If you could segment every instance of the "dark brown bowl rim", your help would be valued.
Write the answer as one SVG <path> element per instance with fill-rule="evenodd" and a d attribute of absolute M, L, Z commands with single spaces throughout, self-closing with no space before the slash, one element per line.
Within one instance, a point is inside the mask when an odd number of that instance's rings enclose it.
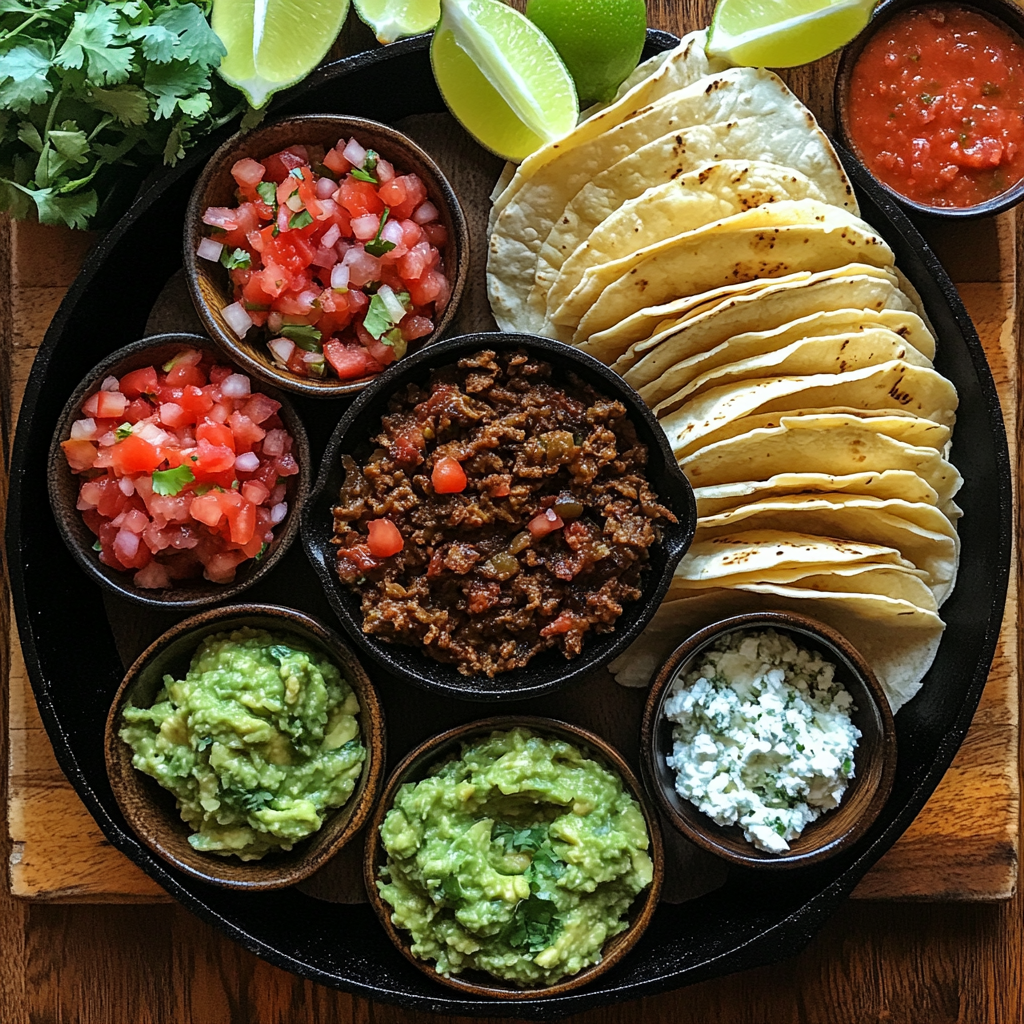
<path fill-rule="evenodd" d="M 464 993 L 507 1000 L 521 1000 L 562 995 L 587 984 L 622 960 L 635 946 L 650 922 L 658 903 L 664 875 L 663 843 L 657 814 L 651 804 L 647 793 L 621 754 L 608 742 L 590 730 L 556 719 L 539 716 L 506 715 L 486 718 L 454 727 L 428 739 L 409 752 L 389 775 L 367 830 L 363 864 L 363 876 L 369 901 L 388 936 L 405 959 L 435 981 Z M 419 959 L 411 953 L 407 935 L 392 924 L 390 908 L 382 900 L 375 884 L 378 866 L 385 858 L 380 836 L 380 827 L 399 787 L 414 776 L 423 777 L 425 769 L 446 759 L 449 751 L 457 754 L 457 744 L 474 736 L 525 727 L 538 734 L 552 734 L 589 749 L 589 753 L 619 774 L 643 813 L 650 841 L 649 852 L 654 869 L 651 885 L 639 897 L 644 897 L 626 931 L 606 941 L 605 948 L 612 948 L 599 962 L 583 969 L 574 976 L 547 987 L 522 989 L 517 987 L 462 980 L 462 976 L 446 976 L 438 973 L 429 961 Z M 483 972 L 467 972 L 473 975 L 483 976 Z"/>
<path fill-rule="evenodd" d="M 791 612 L 767 611 L 738 614 L 711 624 L 692 634 L 670 655 L 654 679 L 645 706 L 641 727 L 640 765 L 645 784 L 670 823 L 689 840 L 713 854 L 742 867 L 773 870 L 784 870 L 814 865 L 841 852 L 857 842 L 873 824 L 888 799 L 895 777 L 897 754 L 895 723 L 886 695 L 866 660 L 840 632 L 810 617 Z M 778 854 L 764 851 L 745 841 L 738 826 L 720 826 L 693 806 L 693 821 L 679 810 L 683 801 L 673 790 L 671 799 L 660 780 L 655 760 L 665 757 L 658 736 L 665 700 L 682 666 L 725 633 L 769 627 L 808 638 L 818 647 L 826 649 L 864 687 L 880 724 L 874 758 L 853 778 L 841 806 L 806 826 L 804 836 L 822 826 L 836 822 L 849 801 L 851 791 L 873 775 L 876 786 L 866 809 L 835 837 L 823 845 L 795 853 Z M 749 852 L 740 853 L 717 838 L 726 833 L 739 837 Z"/>
<path fill-rule="evenodd" d="M 302 379 L 286 371 L 279 371 L 269 360 L 263 361 L 251 357 L 220 326 L 210 314 L 198 287 L 199 264 L 196 249 L 199 239 L 202 207 L 216 167 L 233 151 L 243 155 L 257 149 L 260 138 L 269 132 L 294 126 L 298 131 L 314 122 L 329 122 L 338 126 L 339 137 L 347 131 L 356 136 L 368 130 L 388 138 L 397 150 L 405 149 L 426 166 L 435 178 L 436 189 L 429 189 L 448 211 L 454 231 L 449 243 L 455 252 L 454 266 L 448 267 L 452 294 L 431 335 L 414 343 L 416 351 L 442 337 L 456 315 L 468 278 L 470 240 L 467 220 L 456 193 L 436 162 L 420 145 L 394 127 L 372 119 L 345 115 L 325 113 L 298 115 L 266 123 L 253 130 L 238 132 L 223 143 L 209 159 L 190 194 L 183 234 L 183 261 L 190 294 L 203 325 L 217 344 L 234 360 L 263 382 L 308 397 L 328 399 L 354 395 L 381 376 L 375 375 L 351 381 Z"/>
<path fill-rule="evenodd" d="M 950 0 L 881 0 L 866 28 L 842 51 L 836 75 L 833 96 L 833 106 L 836 131 L 842 144 L 858 162 L 876 185 L 905 209 L 923 216 L 953 220 L 968 220 L 991 216 L 1004 212 L 1024 200 L 1024 176 L 999 195 L 972 206 L 962 207 L 943 207 L 930 205 L 911 200 L 875 176 L 862 156 L 862 152 L 848 128 L 847 111 L 853 70 L 867 42 L 892 18 L 905 10 L 943 5 L 976 12 L 997 23 L 1024 47 L 1024 11 L 1008 0 L 970 0 L 966 4 Z"/>
<path fill-rule="evenodd" d="M 197 609 L 236 597 L 267 575 L 285 554 L 299 533 L 302 511 L 309 494 L 312 478 L 312 460 L 306 430 L 289 398 L 277 389 L 260 383 L 260 390 L 281 404 L 282 420 L 293 437 L 299 468 L 294 487 L 290 492 L 290 507 L 281 529 L 275 528 L 275 540 L 261 560 L 250 559 L 239 565 L 234 583 L 218 584 L 202 579 L 162 590 L 145 590 L 134 586 L 129 572 L 122 572 L 99 562 L 91 549 L 85 549 L 68 517 L 59 513 L 62 506 L 58 477 L 77 479 L 68 466 L 59 444 L 70 436 L 70 425 L 76 419 L 82 402 L 111 374 L 125 361 L 135 361 L 149 351 L 165 347 L 183 347 L 200 348 L 224 363 L 232 362 L 207 336 L 183 332 L 170 332 L 145 337 L 113 352 L 90 370 L 65 404 L 57 423 L 50 446 L 47 479 L 48 495 L 60 535 L 77 563 L 89 576 L 113 593 L 148 607 L 164 609 Z M 247 371 L 233 363 L 233 367 L 243 374 Z M 86 530 L 79 514 L 72 509 Z"/>
<path fill-rule="evenodd" d="M 588 353 L 552 339 L 505 332 L 478 332 L 444 339 L 397 362 L 353 401 L 328 441 L 314 486 L 303 511 L 302 536 L 305 552 L 334 611 L 351 641 L 389 672 L 414 685 L 459 699 L 485 702 L 527 699 L 549 693 L 606 665 L 636 639 L 653 618 L 670 585 L 674 569 L 692 542 L 697 518 L 693 489 L 679 467 L 665 434 L 644 401 L 624 379 Z M 521 348 L 546 361 L 560 374 L 575 373 L 605 396 L 621 400 L 641 440 L 648 445 L 647 477 L 662 503 L 677 516 L 677 524 L 664 524 L 643 579 L 641 597 L 625 606 L 612 632 L 589 635 L 580 654 L 568 660 L 552 648 L 539 653 L 524 666 L 489 677 L 482 673 L 463 677 L 451 663 L 435 661 L 417 645 L 393 643 L 362 630 L 363 618 L 358 601 L 341 583 L 334 568 L 336 547 L 329 541 L 334 521 L 330 513 L 337 493 L 333 484 L 341 470 L 340 456 L 368 443 L 379 427 L 379 411 L 396 391 L 408 382 L 428 379 L 431 370 L 454 363 L 463 356 L 485 349 L 500 351 Z"/>
<path fill-rule="evenodd" d="M 348 843 L 362 828 L 373 809 L 382 782 L 386 760 L 386 740 L 383 710 L 374 686 L 353 649 L 337 633 L 309 614 L 283 606 L 253 603 L 231 605 L 202 612 L 176 624 L 151 643 L 129 667 L 111 703 L 104 726 L 104 761 L 112 791 L 128 826 L 147 847 L 173 867 L 202 882 L 242 891 L 262 891 L 290 886 L 309 877 Z M 318 851 L 301 852 L 301 845 L 309 842 L 317 832 L 298 842 L 299 851 L 276 855 L 289 858 L 288 864 L 276 864 L 273 853 L 256 862 L 210 854 L 196 856 L 209 858 L 210 870 L 200 870 L 180 858 L 141 822 L 128 796 L 132 791 L 147 802 L 173 799 L 155 780 L 131 766 L 131 749 L 119 736 L 121 714 L 145 668 L 169 645 L 199 630 L 203 637 L 262 621 L 268 624 L 263 627 L 297 635 L 296 626 L 314 636 L 325 654 L 337 662 L 342 651 L 345 673 L 360 702 L 362 719 L 360 726 L 367 753 L 360 778 L 349 800 L 326 818 L 322 829 L 329 828 L 331 816 L 352 806 L 352 812 L 344 828 Z M 220 865 L 234 869 L 228 875 L 217 870 Z"/>

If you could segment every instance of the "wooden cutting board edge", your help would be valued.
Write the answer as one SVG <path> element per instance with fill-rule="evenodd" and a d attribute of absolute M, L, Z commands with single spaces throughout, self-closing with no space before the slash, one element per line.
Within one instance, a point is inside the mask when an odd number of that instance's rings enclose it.
<path fill-rule="evenodd" d="M 1011 898 L 1016 888 L 1019 828 L 1018 566 L 1015 553 L 1006 613 L 991 675 L 969 732 L 949 771 L 908 831 L 864 879 L 852 895 L 860 899 L 993 901 Z M 8 880 L 12 894 L 32 901 L 114 903 L 169 901 L 163 890 L 107 841 L 57 765 L 33 698 L 11 614 L 4 627 L 10 630 L 6 678 L 8 717 L 8 827 L 13 845 Z M 0 293 L 0 381 L 4 426 L 13 423 L 35 352 L 60 301 L 76 273 L 90 239 L 36 224 L 0 224 L 0 246 L 10 257 L 9 265 L 0 260 L 0 280 L 10 282 Z M 960 292 L 984 340 L 1002 402 L 1015 473 L 1014 492 L 1019 495 L 1020 471 L 1017 448 L 1020 312 L 1016 299 L 1016 267 L 1020 265 L 1018 218 L 1012 212 L 996 220 L 994 228 L 999 254 L 997 280 L 960 283 Z M 5 456 L 12 431 L 4 430 Z M 6 472 L 0 497 L 6 497 Z"/>

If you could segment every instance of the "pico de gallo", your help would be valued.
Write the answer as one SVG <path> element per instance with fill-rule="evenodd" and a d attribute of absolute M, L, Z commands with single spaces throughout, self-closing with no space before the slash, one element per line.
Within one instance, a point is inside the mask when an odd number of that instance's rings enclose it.
<path fill-rule="evenodd" d="M 408 343 L 431 334 L 452 292 L 441 255 L 448 233 L 419 176 L 401 173 L 377 152 L 363 148 L 356 139 L 342 140 L 331 150 L 296 144 L 261 161 L 243 157 L 231 167 L 239 203 L 236 207 L 208 207 L 202 218 L 209 231 L 198 247 L 197 256 L 223 264 L 231 278 L 235 301 L 221 311 L 229 326 L 240 339 L 253 327 L 267 329 L 269 354 L 276 366 L 305 377 L 351 380 L 376 374 L 405 353 Z"/>
<path fill-rule="evenodd" d="M 77 506 L 93 535 L 100 563 L 133 575 L 135 586 L 157 590 L 200 577 L 221 584 L 232 582 L 239 564 L 263 557 L 273 539 L 274 529 L 288 514 L 288 481 L 301 470 L 292 452 L 293 438 L 279 417 L 280 403 L 261 393 L 251 391 L 250 379 L 195 349 L 183 350 L 162 366 L 148 366 L 102 380 L 99 389 L 85 400 L 62 448 L 72 472 L 82 477 Z"/>

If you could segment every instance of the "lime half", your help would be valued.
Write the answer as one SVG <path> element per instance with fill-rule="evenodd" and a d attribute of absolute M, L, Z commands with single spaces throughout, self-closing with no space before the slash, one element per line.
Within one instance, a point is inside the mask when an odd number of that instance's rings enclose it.
<path fill-rule="evenodd" d="M 509 160 L 519 161 L 543 145 L 564 136 L 576 126 L 578 106 L 574 83 L 553 45 L 538 28 L 517 11 L 498 0 L 441 0 L 441 18 L 431 43 L 431 60 L 437 84 L 451 112 L 484 147 Z"/>
<path fill-rule="evenodd" d="M 440 15 L 440 0 L 353 0 L 353 4 L 360 19 L 372 29 L 378 41 L 385 44 L 407 37 L 424 33 L 431 30 L 438 22 Z"/>
<path fill-rule="evenodd" d="M 230 84 L 242 91 L 253 107 L 262 108 L 273 94 L 303 79 L 319 64 L 339 34 L 348 12 L 349 0 L 215 0 L 210 24 L 228 50 L 219 68 L 220 75 Z"/>
<path fill-rule="evenodd" d="M 709 55 L 722 59 L 735 66 L 792 67 L 812 62 L 847 44 L 866 26 L 877 0 L 719 0 L 710 27 L 706 49 Z"/>

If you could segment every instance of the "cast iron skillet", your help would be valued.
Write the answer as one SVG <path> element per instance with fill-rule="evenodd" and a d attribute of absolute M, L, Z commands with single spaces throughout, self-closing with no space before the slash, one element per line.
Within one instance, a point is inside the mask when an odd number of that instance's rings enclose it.
<path fill-rule="evenodd" d="M 46 459 L 52 426 L 79 380 L 104 354 L 141 336 L 149 310 L 168 277 L 180 267 L 180 230 L 189 191 L 204 161 L 232 130 L 226 127 L 146 191 L 88 258 L 50 327 L 28 382 L 12 458 L 7 550 L 17 621 L 35 696 L 59 763 L 109 839 L 183 904 L 268 961 L 312 980 L 406 1007 L 455 1014 L 551 1019 L 779 960 L 797 952 L 911 822 L 949 765 L 970 724 L 989 670 L 1003 612 L 1009 568 L 1012 512 L 1010 465 L 997 393 L 976 333 L 948 277 L 909 221 L 845 153 L 864 215 L 893 245 L 899 265 L 920 292 L 939 337 L 937 367 L 957 384 L 961 402 L 952 456 L 964 476 L 961 568 L 956 590 L 942 610 L 948 630 L 922 691 L 896 718 L 901 769 L 890 800 L 873 828 L 854 848 L 821 866 L 764 884 L 762 875 L 733 869 L 724 887 L 684 906 L 661 905 L 637 949 L 590 987 L 554 1000 L 501 1003 L 449 993 L 404 961 L 378 927 L 369 907 L 324 903 L 293 889 L 257 895 L 215 890 L 169 870 L 127 830 L 105 779 L 102 742 L 104 718 L 123 671 L 110 620 L 135 614 L 112 602 L 103 610 L 96 587 L 83 576 L 61 542 L 46 499 Z M 444 109 L 430 73 L 427 37 L 420 37 L 331 64 L 274 103 L 275 116 L 334 109 L 383 120 Z M 331 620 L 313 576 L 297 548 L 250 597 L 288 603 Z M 474 717 L 474 705 L 421 695 L 385 680 L 379 684 L 390 722 L 396 721 L 399 704 L 433 731 Z M 344 404 L 297 402 L 317 460 Z M 510 711 L 548 715 L 555 696 L 508 706 Z M 651 33 L 646 55 L 673 44 L 667 33 Z M 397 758 L 415 743 L 411 736 L 392 751 Z M 149 625 L 154 636 L 174 620 Z"/>

